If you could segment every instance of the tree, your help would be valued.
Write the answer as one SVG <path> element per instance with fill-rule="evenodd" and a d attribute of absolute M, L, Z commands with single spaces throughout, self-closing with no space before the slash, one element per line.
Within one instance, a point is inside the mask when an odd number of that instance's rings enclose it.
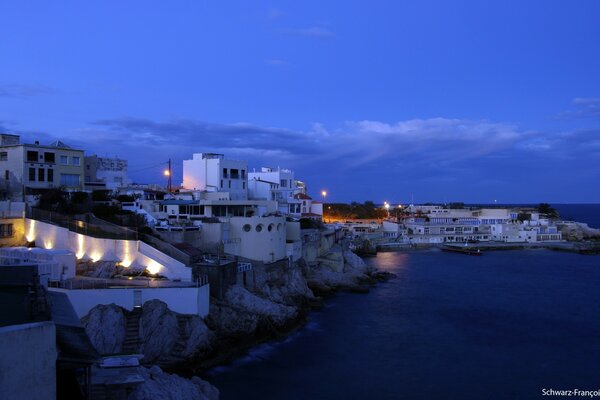
<path fill-rule="evenodd" d="M 531 220 L 531 215 L 527 213 L 522 212 L 518 214 L 517 220 L 520 222 L 528 221 Z"/>
<path fill-rule="evenodd" d="M 551 204 L 545 203 L 540 203 L 537 208 L 537 210 L 539 213 L 544 215 L 551 219 L 558 219 L 559 215 L 558 211 L 554 208 L 549 205 Z"/>

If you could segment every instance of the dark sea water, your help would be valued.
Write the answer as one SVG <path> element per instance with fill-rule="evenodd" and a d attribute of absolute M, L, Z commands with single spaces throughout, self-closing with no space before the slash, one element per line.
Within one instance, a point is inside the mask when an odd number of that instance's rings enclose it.
<path fill-rule="evenodd" d="M 575 220 L 575 221 L 588 223 L 589 226 L 593 228 L 600 228 L 600 204 L 553 204 L 552 206 L 559 212 L 561 219 L 566 220 Z"/>
<path fill-rule="evenodd" d="M 431 250 L 379 254 L 366 262 L 398 275 L 398 279 L 379 285 L 367 295 L 341 294 L 328 301 L 324 310 L 312 313 L 306 327 L 286 340 L 257 346 L 249 354 L 230 365 L 213 369 L 206 377 L 221 390 L 222 399 L 517 399 L 543 398 L 542 389 L 600 389 L 600 256 L 588 256 L 539 250 L 489 252 L 480 258 Z M 591 227 L 600 228 L 600 204 L 553 204 L 563 219 L 587 222 Z"/>
<path fill-rule="evenodd" d="M 541 389 L 600 389 L 600 257 L 536 250 L 487 252 L 481 258 L 432 250 L 384 253 L 366 261 L 380 268 L 397 274 L 398 278 L 378 286 L 368 294 L 340 294 L 329 300 L 323 310 L 312 314 L 305 328 L 284 341 L 258 346 L 247 356 L 230 365 L 210 371 L 207 378 L 221 390 L 222 399 L 526 399 L 544 398 Z"/>

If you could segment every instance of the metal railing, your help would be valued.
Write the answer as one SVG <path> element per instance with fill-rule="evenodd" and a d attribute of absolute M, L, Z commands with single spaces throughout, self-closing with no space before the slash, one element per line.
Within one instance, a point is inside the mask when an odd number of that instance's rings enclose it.
<path fill-rule="evenodd" d="M 79 233 L 98 238 L 128 240 L 138 240 L 138 235 L 137 231 L 107 222 L 96 217 L 91 214 L 87 214 L 76 216 L 72 216 L 36 208 L 28 207 L 26 211 L 26 217 L 30 219 L 46 222 L 66 228 L 73 232 Z"/>
<path fill-rule="evenodd" d="M 48 282 L 48 287 L 72 290 L 99 289 L 147 288 L 183 288 L 200 287 L 208 284 L 208 276 L 202 275 L 194 282 L 183 282 L 149 278 L 111 279 L 72 279 L 60 281 L 52 281 Z"/>

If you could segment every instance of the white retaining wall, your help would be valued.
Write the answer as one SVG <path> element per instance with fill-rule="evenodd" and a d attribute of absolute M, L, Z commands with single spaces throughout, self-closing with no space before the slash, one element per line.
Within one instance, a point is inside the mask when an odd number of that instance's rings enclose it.
<path fill-rule="evenodd" d="M 192 271 L 182 263 L 140 241 L 130 240 L 100 239 L 69 231 L 68 229 L 47 223 L 25 218 L 25 234 L 28 241 L 35 241 L 37 246 L 42 246 L 47 249 L 63 249 L 72 251 L 79 259 L 85 259 L 113 261 L 119 261 L 125 266 L 130 266 L 146 268 L 152 273 L 157 273 L 172 280 L 192 281 Z"/>
<path fill-rule="evenodd" d="M 126 309 L 133 310 L 135 291 L 141 291 L 141 304 L 150 300 L 157 299 L 166 303 L 171 310 L 182 314 L 193 314 L 205 317 L 209 311 L 209 285 L 199 286 L 201 287 L 178 288 L 142 288 L 144 287 L 97 289 L 74 289 L 74 290 L 54 288 L 49 288 L 50 291 L 66 293 L 77 314 L 79 319 L 88 314 L 93 307 L 99 304 L 109 304 L 113 303 Z"/>

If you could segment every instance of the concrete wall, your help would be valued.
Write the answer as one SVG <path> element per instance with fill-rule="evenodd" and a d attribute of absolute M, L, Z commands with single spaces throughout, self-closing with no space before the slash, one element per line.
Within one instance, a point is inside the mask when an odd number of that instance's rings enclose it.
<path fill-rule="evenodd" d="M 49 249 L 65 249 L 74 252 L 79 259 L 85 259 L 115 261 L 119 261 L 125 266 L 132 266 L 140 268 L 146 268 L 152 273 L 157 273 L 171 279 L 177 279 L 190 282 L 192 275 L 191 270 L 182 263 L 164 254 L 141 241 L 106 239 L 95 238 L 70 231 L 68 229 L 35 220 L 25 219 L 25 233 L 28 241 L 35 241 L 37 245 Z"/>
<path fill-rule="evenodd" d="M 291 241 L 297 241 L 301 240 L 302 236 L 301 233 L 300 222 L 288 222 L 290 221 L 286 222 L 286 240 Z"/>
<path fill-rule="evenodd" d="M 317 258 L 321 254 L 320 250 L 321 246 L 321 241 L 320 232 L 315 229 L 305 229 L 301 231 L 302 237 L 302 258 L 310 265 L 316 263 Z"/>
<path fill-rule="evenodd" d="M 209 285 L 199 286 L 201 287 L 178 288 L 142 288 L 144 287 L 130 288 L 90 289 L 81 289 L 73 290 L 54 288 L 49 288 L 50 291 L 65 293 L 69 298 L 79 319 L 88 314 L 93 307 L 99 304 L 109 304 L 113 303 L 129 310 L 133 310 L 134 304 L 134 291 L 141 291 L 142 303 L 154 299 L 158 299 L 168 304 L 169 308 L 176 312 L 184 314 L 193 314 L 205 317 L 209 311 Z"/>
<path fill-rule="evenodd" d="M 253 260 L 266 262 L 268 263 L 280 260 L 286 257 L 286 222 L 284 217 L 274 217 L 234 217 L 230 218 L 230 230 L 229 235 L 230 239 L 239 239 L 239 244 L 232 254 Z"/>
<path fill-rule="evenodd" d="M 51 322 L 40 322 L 8 326 L 0 328 L 0 388 L 0 397 L 8 399 L 23 399 L 52 400 L 56 399 L 56 369 L 55 365 L 57 356 L 55 325 Z"/>
<path fill-rule="evenodd" d="M 287 256 L 292 258 L 292 261 L 296 261 L 300 259 L 302 256 L 302 245 L 301 241 L 297 241 L 293 242 L 288 242 L 286 245 L 286 254 Z"/>

